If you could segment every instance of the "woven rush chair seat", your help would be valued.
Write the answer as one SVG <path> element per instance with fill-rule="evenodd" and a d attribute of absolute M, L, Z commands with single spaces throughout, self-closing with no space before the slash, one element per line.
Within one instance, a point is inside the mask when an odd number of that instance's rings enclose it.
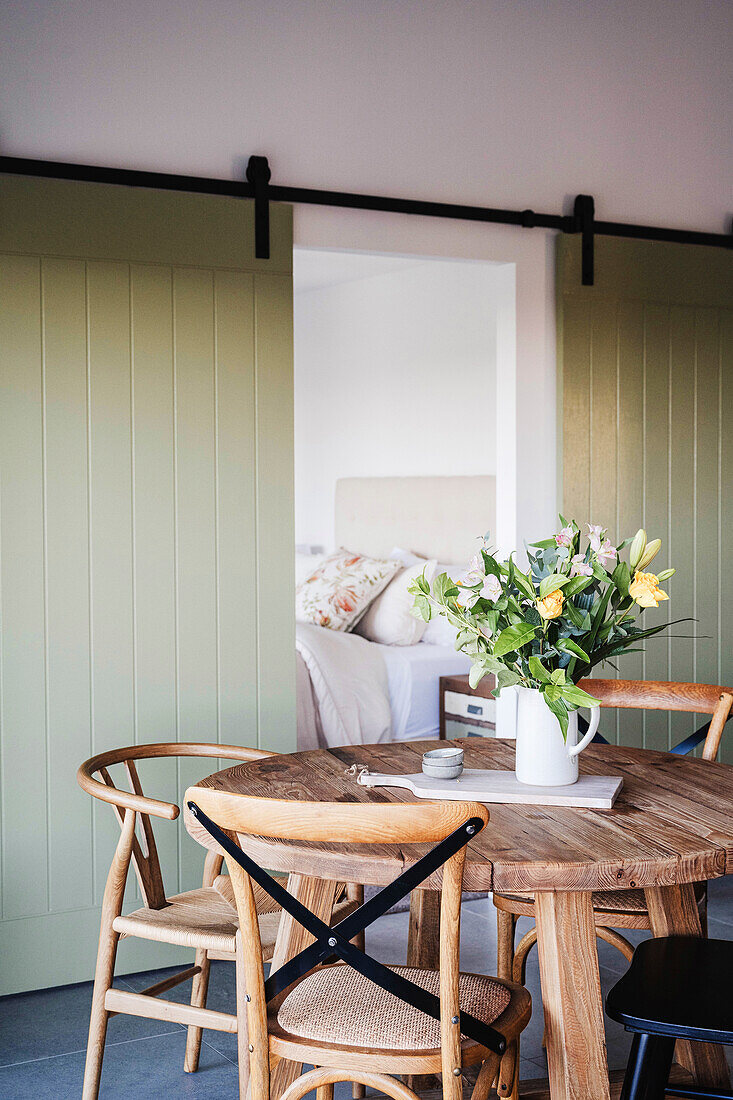
<path fill-rule="evenodd" d="M 277 1014 L 277 1028 L 284 1036 L 378 1051 L 440 1051 L 440 1022 L 429 1017 L 344 964 L 338 963 L 318 970 L 305 977 L 283 1001 Z M 497 1020 L 510 1003 L 511 991 L 495 978 L 461 972 L 459 980 L 459 997 L 461 1008 L 489 1025 Z M 439 996 L 440 971 L 401 966 L 388 968 Z M 470 1039 L 464 1039 L 464 1043 L 474 1045 Z"/>
<path fill-rule="evenodd" d="M 238 926 L 236 910 L 214 887 L 204 887 L 170 897 L 164 909 L 152 909 L 145 907 L 126 915 L 118 916 L 113 923 L 114 930 L 122 934 L 193 948 L 201 948 L 234 954 L 236 948 L 235 939 Z"/>

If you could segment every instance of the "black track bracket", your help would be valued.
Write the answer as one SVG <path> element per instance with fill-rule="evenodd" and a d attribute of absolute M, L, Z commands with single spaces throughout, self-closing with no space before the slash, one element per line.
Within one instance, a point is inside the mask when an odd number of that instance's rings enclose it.
<path fill-rule="evenodd" d="M 255 258 L 266 260 L 270 259 L 269 185 L 271 178 L 271 172 L 267 158 L 262 156 L 251 156 L 247 164 L 246 177 L 253 189 L 255 222 Z"/>

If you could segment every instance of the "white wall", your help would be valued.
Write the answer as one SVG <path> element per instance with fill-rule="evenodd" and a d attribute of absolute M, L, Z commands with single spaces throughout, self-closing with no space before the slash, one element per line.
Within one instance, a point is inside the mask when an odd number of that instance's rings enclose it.
<path fill-rule="evenodd" d="M 355 279 L 353 270 L 349 281 L 300 292 L 299 270 L 304 259 L 310 270 L 320 262 L 326 279 L 334 254 L 296 252 L 294 257 L 295 309 L 295 402 L 296 542 L 332 547 L 335 479 L 352 476 L 407 476 L 487 474 L 496 471 L 496 270 L 492 265 L 443 262 L 397 263 L 395 271 Z M 495 531 L 493 516 L 487 522 Z"/>
<path fill-rule="evenodd" d="M 3 153 L 240 178 L 250 152 L 269 154 L 277 182 L 555 212 L 577 192 L 594 193 L 599 217 L 720 231 L 730 210 L 733 155 L 729 131 L 733 83 L 730 49 L 733 14 L 731 0 L 480 0 L 206 0 L 67 0 L 62 4 L 28 0 L 3 6 L 0 52 L 4 94 L 0 122 Z M 553 521 L 556 494 L 553 265 L 551 233 L 466 223 L 311 207 L 296 208 L 295 240 L 300 245 L 502 261 L 516 263 L 517 377 L 518 438 L 513 460 L 517 479 L 517 535 L 535 535 Z"/>

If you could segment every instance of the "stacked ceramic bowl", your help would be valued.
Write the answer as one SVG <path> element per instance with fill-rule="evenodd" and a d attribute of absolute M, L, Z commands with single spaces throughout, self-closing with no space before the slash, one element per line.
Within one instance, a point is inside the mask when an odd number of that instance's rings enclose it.
<path fill-rule="evenodd" d="M 453 747 L 446 747 L 429 751 L 423 754 L 422 761 L 422 770 L 425 775 L 437 779 L 456 779 L 462 774 L 464 765 L 464 749 Z"/>

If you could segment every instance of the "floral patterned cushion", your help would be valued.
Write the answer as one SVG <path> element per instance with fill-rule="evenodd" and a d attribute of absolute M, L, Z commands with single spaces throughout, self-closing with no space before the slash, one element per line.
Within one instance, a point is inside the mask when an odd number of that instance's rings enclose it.
<path fill-rule="evenodd" d="M 373 601 L 402 567 L 400 561 L 375 559 L 341 548 L 325 560 L 296 590 L 296 620 L 310 623 L 338 631 L 348 631 L 355 625 Z"/>

